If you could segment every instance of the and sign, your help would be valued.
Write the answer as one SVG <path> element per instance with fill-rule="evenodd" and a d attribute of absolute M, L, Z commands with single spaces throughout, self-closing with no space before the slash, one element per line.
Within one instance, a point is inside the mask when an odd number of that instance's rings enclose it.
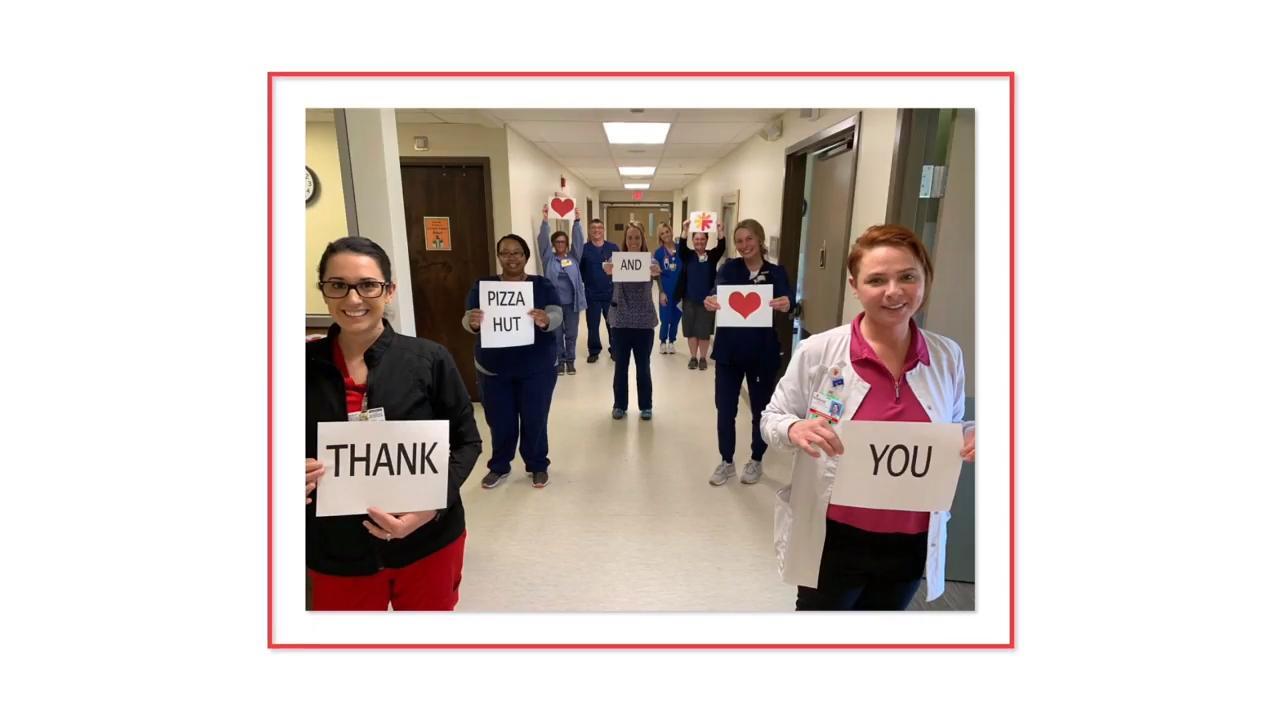
<path fill-rule="evenodd" d="M 548 209 L 548 214 L 549 218 L 554 220 L 561 219 L 566 219 L 570 220 L 574 219 L 575 213 L 577 208 L 575 200 L 571 198 L 553 197 L 547 201 Z"/>
<path fill-rule="evenodd" d="M 716 236 L 717 230 L 717 213 L 704 211 L 693 211 L 689 217 L 689 231 L 691 234 L 695 232 L 707 233 L 710 238 Z"/>
<path fill-rule="evenodd" d="M 650 267 L 653 256 L 645 252 L 614 252 L 611 257 L 612 267 L 612 278 L 614 282 L 650 282 L 652 278 Z"/>
<path fill-rule="evenodd" d="M 717 298 L 721 307 L 716 316 L 716 327 L 773 327 L 773 311 L 769 304 L 773 298 L 773 285 L 719 285 L 717 289 Z"/>
<path fill-rule="evenodd" d="M 533 297 L 532 282 L 480 281 L 479 286 L 479 307 L 484 315 L 481 327 L 481 348 L 496 348 L 533 345 L 534 341 L 534 325 L 529 313 L 533 308 Z"/>
<path fill-rule="evenodd" d="M 423 217 L 425 249 L 429 251 L 451 251 L 450 221 L 448 217 Z"/>
<path fill-rule="evenodd" d="M 318 459 L 325 465 L 325 472 L 316 489 L 316 516 L 364 515 L 371 506 L 389 513 L 414 512 L 440 509 L 447 506 L 449 455 L 449 422 L 442 420 L 425 421 L 355 422 L 318 422 Z"/>
<path fill-rule="evenodd" d="M 964 441 L 963 424 L 916 422 L 872 422 L 850 421 L 840 429 L 845 452 L 840 458 L 830 503 L 864 508 L 914 511 L 948 511 L 952 505 L 962 465 L 961 452 Z"/>

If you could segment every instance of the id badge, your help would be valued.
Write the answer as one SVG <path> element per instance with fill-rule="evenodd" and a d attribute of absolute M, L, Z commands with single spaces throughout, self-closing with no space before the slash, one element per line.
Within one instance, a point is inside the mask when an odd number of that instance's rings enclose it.
<path fill-rule="evenodd" d="M 706 255 L 700 255 L 699 258 L 699 262 L 704 263 L 708 262 L 708 256 Z"/>
<path fill-rule="evenodd" d="M 385 412 L 385 408 L 379 407 L 351 413 L 348 414 L 348 421 L 386 421 Z"/>
<path fill-rule="evenodd" d="M 844 402 L 843 397 L 844 383 L 839 366 L 832 368 L 829 374 L 825 376 L 819 387 L 810 398 L 807 419 L 821 418 L 826 421 L 828 425 L 833 426 L 838 424 L 844 410 Z"/>
<path fill-rule="evenodd" d="M 573 260 L 567 259 L 561 259 L 560 263 L 562 267 L 571 267 L 573 263 Z"/>

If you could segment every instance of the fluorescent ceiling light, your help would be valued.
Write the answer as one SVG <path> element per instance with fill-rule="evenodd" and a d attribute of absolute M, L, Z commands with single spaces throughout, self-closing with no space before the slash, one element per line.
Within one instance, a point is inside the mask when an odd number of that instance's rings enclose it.
<path fill-rule="evenodd" d="M 656 170 L 656 166 L 622 166 L 618 168 L 621 175 L 626 176 L 650 176 L 654 174 Z"/>
<path fill-rule="evenodd" d="M 664 144 L 671 123 L 605 122 L 603 124 L 609 143 L 614 144 Z"/>
<path fill-rule="evenodd" d="M 650 188 L 650 183 L 625 183 L 624 186 L 625 189 L 638 190 L 646 190 Z"/>

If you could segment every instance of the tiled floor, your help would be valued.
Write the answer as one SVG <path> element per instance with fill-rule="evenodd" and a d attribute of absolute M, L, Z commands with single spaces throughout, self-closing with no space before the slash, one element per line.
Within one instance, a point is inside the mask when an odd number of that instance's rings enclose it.
<path fill-rule="evenodd" d="M 623 420 L 611 420 L 613 365 L 604 354 L 595 365 L 585 362 L 586 323 L 581 330 L 577 376 L 559 377 L 550 417 L 550 483 L 542 490 L 534 489 L 518 455 L 509 480 L 489 491 L 479 487 L 489 455 L 489 434 L 479 404 L 476 417 L 487 447 L 461 494 L 467 511 L 468 539 L 459 611 L 793 611 L 796 589 L 779 580 L 772 541 L 773 497 L 789 476 L 791 460 L 787 453 L 771 451 L 764 456 L 765 479 L 751 487 L 736 482 L 713 488 L 707 481 L 718 461 L 713 394 L 714 363 L 705 371 L 688 371 L 688 346 L 682 338 L 676 355 L 653 354 L 654 420 L 643 422 L 635 405 L 634 367 L 631 382 L 631 410 Z M 924 605 L 922 587 L 912 609 L 973 609 L 973 585 L 949 583 L 946 596 Z M 738 418 L 738 471 L 749 457 L 750 415 L 744 400 Z"/>

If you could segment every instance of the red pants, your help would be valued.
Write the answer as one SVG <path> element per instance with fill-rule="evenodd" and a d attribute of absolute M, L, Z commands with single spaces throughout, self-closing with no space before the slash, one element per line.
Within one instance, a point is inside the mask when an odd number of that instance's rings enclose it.
<path fill-rule="evenodd" d="M 424 558 L 402 568 L 386 568 L 372 575 L 360 576 L 335 576 L 308 570 L 312 588 L 312 610 L 329 611 L 337 610 L 386 611 L 389 605 L 397 611 L 442 611 L 453 610 L 458 600 L 466 532 L 458 539 Z"/>

